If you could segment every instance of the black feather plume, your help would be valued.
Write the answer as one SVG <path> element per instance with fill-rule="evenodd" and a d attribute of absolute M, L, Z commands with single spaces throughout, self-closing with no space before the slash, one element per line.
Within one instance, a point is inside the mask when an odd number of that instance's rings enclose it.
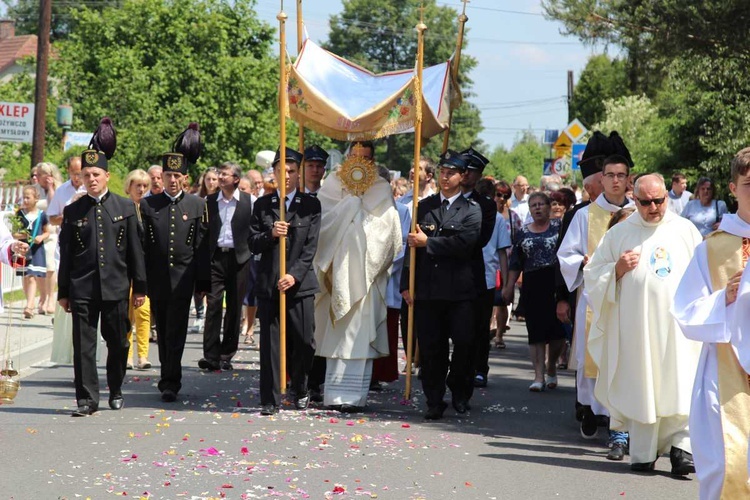
<path fill-rule="evenodd" d="M 115 152 L 117 143 L 116 133 L 111 120 L 109 117 L 103 117 L 98 127 L 94 133 L 89 146 L 90 149 L 94 149 L 98 151 L 103 152 L 108 160 L 111 159 Z"/>
<path fill-rule="evenodd" d="M 177 138 L 173 146 L 173 151 L 183 154 L 189 164 L 195 164 L 200 156 L 202 151 L 202 143 L 198 123 L 192 121 L 187 128 Z"/>

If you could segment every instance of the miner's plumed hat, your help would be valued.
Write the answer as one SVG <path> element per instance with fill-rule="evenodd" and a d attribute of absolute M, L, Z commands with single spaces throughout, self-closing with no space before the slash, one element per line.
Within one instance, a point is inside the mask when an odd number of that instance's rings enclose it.
<path fill-rule="evenodd" d="M 472 170 L 476 170 L 483 171 L 486 166 L 490 161 L 480 153 L 471 147 L 460 153 L 468 159 L 468 169 Z"/>
<path fill-rule="evenodd" d="M 304 161 L 319 161 L 325 163 L 330 155 L 323 149 L 317 145 L 313 145 L 305 149 L 304 154 Z"/>
<path fill-rule="evenodd" d="M 468 169 L 469 158 L 455 151 L 449 149 L 441 155 L 439 163 L 439 167 L 445 167 L 458 170 L 464 172 Z"/>
<path fill-rule="evenodd" d="M 302 159 L 302 154 L 292 148 L 286 147 L 285 150 L 285 155 L 284 157 L 285 161 L 293 162 L 300 166 Z M 273 162 L 274 167 L 280 160 L 280 149 L 277 149 Z"/>
<path fill-rule="evenodd" d="M 587 177 L 601 171 L 605 158 L 611 155 L 620 155 L 628 160 L 628 166 L 632 167 L 633 163 L 629 152 L 622 139 L 616 131 L 610 132 L 609 138 L 599 131 L 596 131 L 589 140 L 583 153 L 582 158 L 579 164 L 583 178 Z"/>
<path fill-rule="evenodd" d="M 202 145 L 199 127 L 197 122 L 191 122 L 188 126 L 178 137 L 173 144 L 172 151 L 162 155 L 162 167 L 164 172 L 175 172 L 183 174 L 187 174 L 189 165 L 196 163 L 202 152 Z"/>
<path fill-rule="evenodd" d="M 81 156 L 82 168 L 91 167 L 97 167 L 108 171 L 108 160 L 112 158 L 116 149 L 116 132 L 109 117 L 103 117 L 98 127 L 94 133 L 87 149 L 82 152 Z"/>

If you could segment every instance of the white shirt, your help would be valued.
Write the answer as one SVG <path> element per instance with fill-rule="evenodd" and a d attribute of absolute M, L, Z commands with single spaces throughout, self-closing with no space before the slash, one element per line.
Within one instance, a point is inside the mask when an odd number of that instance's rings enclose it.
<path fill-rule="evenodd" d="M 88 195 L 98 203 L 101 202 L 104 197 L 108 192 L 108 189 L 106 189 L 101 195 L 97 197 L 89 195 Z"/>
<path fill-rule="evenodd" d="M 163 192 L 170 200 L 174 202 L 175 201 L 181 196 L 183 192 L 182 190 L 175 196 L 174 197 L 168 194 L 165 189 Z"/>
<path fill-rule="evenodd" d="M 297 190 L 295 188 L 294 190 L 286 194 L 285 206 L 288 211 L 291 202 L 296 194 Z M 280 193 L 277 189 L 277 194 L 280 198 L 281 197 Z"/>
<path fill-rule="evenodd" d="M 73 186 L 70 180 L 68 180 L 57 189 L 47 209 L 47 214 L 49 217 L 62 216 L 64 208 L 78 191 L 78 189 Z"/>
<path fill-rule="evenodd" d="M 668 194 L 668 208 L 678 215 L 681 215 L 685 207 L 690 200 L 692 195 L 692 193 L 686 190 L 679 196 L 676 195 L 673 190 L 670 190 Z"/>
<path fill-rule="evenodd" d="M 530 217 L 530 212 L 528 204 L 529 195 L 527 194 L 520 200 L 516 198 L 515 194 L 512 193 L 510 198 L 511 202 L 511 209 L 515 211 L 519 216 L 519 218 L 523 221 L 524 225 L 530 222 L 528 220 Z"/>
<path fill-rule="evenodd" d="M 220 229 L 217 244 L 218 247 L 225 248 L 234 248 L 234 244 L 231 223 L 238 202 L 240 197 L 240 193 L 239 189 L 235 189 L 234 193 L 230 199 L 225 199 L 223 191 L 219 191 L 217 201 L 219 209 L 219 213 L 222 224 Z"/>
<path fill-rule="evenodd" d="M 461 195 L 461 194 L 460 190 L 457 194 L 449 198 L 446 198 L 441 192 L 440 196 L 441 200 L 441 206 L 443 201 L 448 200 L 448 204 L 447 209 L 451 209 L 450 208 L 455 200 Z"/>

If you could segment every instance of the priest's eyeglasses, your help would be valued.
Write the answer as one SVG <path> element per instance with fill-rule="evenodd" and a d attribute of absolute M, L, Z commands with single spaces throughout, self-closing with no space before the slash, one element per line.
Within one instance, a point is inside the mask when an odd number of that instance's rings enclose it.
<path fill-rule="evenodd" d="M 637 199 L 637 200 L 641 206 L 645 207 L 650 206 L 652 202 L 653 203 L 657 206 L 658 206 L 662 205 L 665 201 L 666 197 L 660 197 L 662 198 L 648 199 Z"/>
<path fill-rule="evenodd" d="M 625 173 L 619 173 L 610 172 L 603 174 L 603 176 L 611 180 L 615 179 L 615 178 L 621 181 L 625 180 L 627 178 L 627 174 Z"/>

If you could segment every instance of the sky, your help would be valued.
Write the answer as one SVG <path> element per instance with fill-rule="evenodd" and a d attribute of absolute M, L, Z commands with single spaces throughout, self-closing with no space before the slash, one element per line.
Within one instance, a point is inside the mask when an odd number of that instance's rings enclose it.
<path fill-rule="evenodd" d="M 541 0 L 471 0 L 467 5 L 467 44 L 461 54 L 470 54 L 478 60 L 478 65 L 470 75 L 474 82 L 473 92 L 477 95 L 469 99 L 480 109 L 484 131 L 479 137 L 485 142 L 488 152 L 499 146 L 510 148 L 525 129 L 531 129 L 540 139 L 545 129 L 563 129 L 567 124 L 567 71 L 572 70 L 576 79 L 595 50 L 585 46 L 574 37 L 560 35 L 561 23 L 546 20 L 542 14 Z M 327 40 L 329 17 L 343 10 L 342 0 L 303 0 L 303 16 L 309 37 L 319 43 Z M 256 11 L 263 20 L 278 28 L 277 14 L 280 8 L 279 0 L 258 0 Z M 289 17 L 287 24 L 288 49 L 296 54 L 296 1 L 286 0 L 285 10 Z M 438 5 L 454 7 L 460 13 L 462 0 L 437 0 Z"/>

